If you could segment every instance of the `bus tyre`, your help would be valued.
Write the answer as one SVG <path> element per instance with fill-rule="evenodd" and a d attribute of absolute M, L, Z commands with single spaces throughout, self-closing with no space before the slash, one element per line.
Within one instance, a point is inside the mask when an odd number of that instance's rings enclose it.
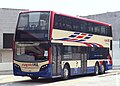
<path fill-rule="evenodd" d="M 68 65 L 65 65 L 63 69 L 63 79 L 68 79 L 70 76 L 70 69 Z"/>
<path fill-rule="evenodd" d="M 94 73 L 95 75 L 99 75 L 100 71 L 99 63 L 97 63 L 95 64 Z"/>
<path fill-rule="evenodd" d="M 34 81 L 38 80 L 38 77 L 35 77 L 31 76 L 30 78 Z"/>
<path fill-rule="evenodd" d="M 105 66 L 104 61 L 101 66 L 101 74 L 105 74 Z"/>

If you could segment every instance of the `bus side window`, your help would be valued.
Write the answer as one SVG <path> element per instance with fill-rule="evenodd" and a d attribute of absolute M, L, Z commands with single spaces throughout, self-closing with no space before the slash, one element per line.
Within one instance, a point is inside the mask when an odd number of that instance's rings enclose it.
<path fill-rule="evenodd" d="M 110 40 L 110 50 L 112 50 L 112 40 Z"/>

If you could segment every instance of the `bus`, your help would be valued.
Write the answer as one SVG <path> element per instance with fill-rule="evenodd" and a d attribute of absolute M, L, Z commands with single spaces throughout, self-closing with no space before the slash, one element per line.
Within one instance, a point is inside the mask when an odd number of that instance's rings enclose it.
<path fill-rule="evenodd" d="M 48 78 L 62 77 L 63 79 L 67 79 L 75 75 L 79 75 L 93 73 L 96 75 L 101 74 L 103 74 L 108 70 L 112 69 L 112 29 L 111 25 L 106 23 L 94 20 L 84 18 L 80 17 L 75 17 L 64 14 L 59 13 L 52 11 L 30 11 L 26 12 L 23 12 L 19 13 L 19 17 L 17 22 L 14 40 L 13 45 L 13 72 L 15 76 L 27 76 L 31 78 L 33 80 L 35 80 L 41 77 Z"/>

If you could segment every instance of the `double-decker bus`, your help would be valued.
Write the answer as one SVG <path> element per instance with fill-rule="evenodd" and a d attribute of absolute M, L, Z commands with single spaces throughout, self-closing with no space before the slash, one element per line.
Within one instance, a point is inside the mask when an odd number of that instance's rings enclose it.
<path fill-rule="evenodd" d="M 80 18 L 66 15 L 51 11 L 31 11 L 27 12 L 20 12 L 16 28 L 15 36 L 13 46 L 13 67 L 14 75 L 19 76 L 27 76 L 34 80 L 39 78 L 40 77 L 50 78 L 57 77 L 63 77 L 63 79 L 68 79 L 70 76 L 84 74 L 93 73 L 96 75 L 106 73 L 104 72 L 112 68 L 112 29 L 110 24 L 84 18 Z"/>

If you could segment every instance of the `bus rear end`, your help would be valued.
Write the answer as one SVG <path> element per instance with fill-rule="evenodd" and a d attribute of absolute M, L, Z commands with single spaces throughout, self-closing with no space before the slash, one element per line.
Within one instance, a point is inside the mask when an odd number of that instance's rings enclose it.
<path fill-rule="evenodd" d="M 49 57 L 48 53 L 50 52 L 49 50 L 50 44 L 49 39 L 50 19 L 50 12 L 48 11 L 43 11 L 41 12 L 24 12 L 19 14 L 19 17 L 16 30 L 15 37 L 13 52 L 13 67 L 14 75 L 19 76 L 28 76 L 32 78 L 33 79 L 37 79 L 39 77 L 51 77 L 51 70 L 50 72 L 51 66 L 49 64 Z"/>

